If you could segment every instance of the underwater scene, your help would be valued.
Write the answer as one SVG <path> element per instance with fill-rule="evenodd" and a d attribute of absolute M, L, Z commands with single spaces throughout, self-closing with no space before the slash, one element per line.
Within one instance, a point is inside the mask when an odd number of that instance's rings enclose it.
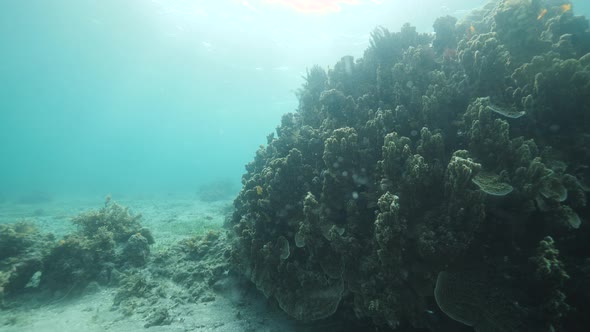
<path fill-rule="evenodd" d="M 4 0 L 0 8 L 0 332 L 137 331 L 257 331 L 540 332 L 590 332 L 590 2 L 586 0 L 105 0 Z"/>

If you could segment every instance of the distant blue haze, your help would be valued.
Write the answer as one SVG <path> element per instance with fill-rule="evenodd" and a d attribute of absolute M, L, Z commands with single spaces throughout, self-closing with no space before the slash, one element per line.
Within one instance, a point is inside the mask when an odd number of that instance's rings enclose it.
<path fill-rule="evenodd" d="M 5 0 L 0 3 L 0 193 L 11 194 L 38 190 L 58 194 L 177 192 L 194 192 L 201 184 L 225 178 L 238 185 L 245 165 L 278 124 L 283 113 L 294 111 L 297 106 L 295 95 L 306 69 L 316 63 L 327 67 L 344 55 L 361 56 L 368 43 L 368 34 L 378 24 L 396 30 L 408 20 L 422 31 L 430 31 L 435 17 L 450 14 L 459 15 L 485 2 L 472 0 L 452 1 L 385 1 L 379 6 L 343 6 L 342 12 L 320 15 L 306 15 L 282 8 L 242 6 L 243 1 L 104 0 Z M 582 1 L 585 8 L 574 7 L 577 12 L 589 13 L 588 4 Z"/>

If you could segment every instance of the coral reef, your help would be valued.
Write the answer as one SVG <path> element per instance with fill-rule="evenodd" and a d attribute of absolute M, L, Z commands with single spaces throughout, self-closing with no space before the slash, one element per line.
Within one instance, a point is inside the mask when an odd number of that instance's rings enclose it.
<path fill-rule="evenodd" d="M 370 319 L 377 328 L 405 329 L 458 330 L 467 324 L 480 331 L 585 331 L 590 324 L 589 318 L 580 315 L 590 303 L 588 287 L 574 280 L 589 280 L 588 216 L 587 196 L 590 180 L 590 68 L 590 36 L 586 19 L 551 1 L 496 0 L 458 23 L 453 17 L 442 17 L 434 23 L 436 35 L 420 34 L 408 23 L 397 32 L 376 28 L 363 58 L 344 57 L 328 72 L 317 66 L 310 69 L 298 94 L 300 102 L 297 112 L 284 115 L 275 135 L 269 135 L 267 145 L 261 146 L 243 178 L 243 188 L 234 203 L 236 209 L 229 223 L 232 228 L 231 262 L 269 298 L 274 299 L 283 310 L 302 322 L 327 318 L 340 310 L 353 313 L 357 319 Z"/>
<path fill-rule="evenodd" d="M 119 273 L 118 269 L 123 269 L 128 266 L 136 267 L 144 265 L 147 261 L 149 253 L 149 245 L 154 243 L 154 239 L 149 230 L 142 227 L 140 221 L 142 215 L 132 215 L 127 208 L 111 201 L 110 195 L 106 197 L 104 207 L 97 211 L 92 210 L 80 214 L 72 219 L 73 223 L 78 226 L 78 231 L 67 235 L 55 245 L 45 259 L 42 268 L 41 286 L 53 289 L 70 289 L 74 287 L 81 289 L 94 280 L 104 284 L 110 283 L 114 273 Z"/>
<path fill-rule="evenodd" d="M 191 303 L 205 303 L 215 301 L 217 292 L 223 293 L 225 287 L 223 283 L 228 281 L 229 263 L 229 251 L 225 233 L 217 231 L 210 231 L 203 235 L 195 236 L 183 240 L 167 249 L 154 254 L 150 262 L 141 269 L 130 269 L 120 275 L 113 306 L 128 316 L 134 315 L 146 320 L 145 327 L 167 325 L 180 314 L 174 309 L 180 304 Z"/>
<path fill-rule="evenodd" d="M 188 312 L 221 299 L 215 306 L 220 308 L 230 301 L 240 301 L 240 310 L 246 313 L 250 305 L 241 301 L 244 293 L 254 294 L 254 289 L 247 280 L 233 272 L 229 262 L 231 252 L 225 230 L 221 230 L 221 225 L 217 225 L 218 230 L 211 230 L 201 235 L 195 235 L 167 245 L 160 245 L 155 251 L 150 247 L 155 241 L 149 230 L 141 226 L 141 215 L 131 213 L 129 209 L 114 202 L 107 196 L 104 206 L 98 210 L 84 212 L 71 219 L 77 229 L 58 241 L 52 236 L 39 233 L 32 223 L 0 224 L 0 309 L 22 309 L 28 311 L 28 301 L 34 299 L 36 309 L 39 303 L 55 304 L 66 298 L 90 295 L 98 290 L 108 290 L 113 296 L 111 311 L 142 322 L 146 328 L 150 327 L 183 323 Z M 283 236 L 280 256 L 286 260 L 290 252 L 289 244 Z M 110 299 L 103 293 L 98 293 L 101 298 Z M 229 305 L 227 310 L 233 310 L 234 306 Z"/>
<path fill-rule="evenodd" d="M 44 260 L 53 244 L 54 239 L 52 235 L 48 234 L 41 234 L 32 223 L 25 221 L 20 221 L 13 224 L 0 224 L 0 303 L 5 295 L 9 295 L 15 293 L 24 289 L 36 272 L 41 269 Z"/>

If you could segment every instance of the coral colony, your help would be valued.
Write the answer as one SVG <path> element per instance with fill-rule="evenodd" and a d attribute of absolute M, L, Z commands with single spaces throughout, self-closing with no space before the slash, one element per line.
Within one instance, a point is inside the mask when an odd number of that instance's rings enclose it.
<path fill-rule="evenodd" d="M 248 165 L 225 232 L 211 232 L 181 241 L 176 247 L 153 258 L 149 246 L 155 242 L 149 230 L 140 226 L 141 217 L 107 198 L 101 210 L 83 213 L 72 220 L 79 229 L 60 240 L 41 234 L 27 222 L 0 226 L 0 301 L 36 280 L 37 287 L 67 293 L 94 283 L 118 286 L 114 305 L 130 315 L 143 306 L 148 326 L 171 324 L 171 312 L 152 303 L 177 298 L 185 302 L 215 300 L 208 288 L 230 271 L 248 278 L 258 290 L 294 319 L 309 322 L 336 316 L 366 321 L 378 329 L 453 331 L 470 326 L 476 331 L 588 331 L 590 327 L 590 252 L 587 196 L 590 186 L 590 33 L 587 19 L 575 15 L 571 5 L 550 1 L 493 1 L 460 22 L 449 16 L 434 21 L 435 34 L 420 34 L 408 23 L 397 32 L 376 28 L 362 59 L 344 57 L 329 70 L 312 66 L 298 95 L 299 109 L 283 116 L 279 127 Z M 176 297 L 165 295 L 170 291 L 157 278 L 168 278 L 182 289 Z"/>
<path fill-rule="evenodd" d="M 436 19 L 434 35 L 417 33 L 411 25 L 404 25 L 399 33 L 380 28 L 373 32 L 369 48 L 359 60 L 345 57 L 328 71 L 316 66 L 308 70 L 306 80 L 298 95 L 300 103 L 296 112 L 284 115 L 276 137 L 269 135 L 267 147 L 261 147 L 247 169 L 231 222 L 234 241 L 232 256 L 235 264 L 267 297 L 276 299 L 280 307 L 294 318 L 310 321 L 329 317 L 341 309 L 389 328 L 440 328 L 441 316 L 474 327 L 476 331 L 584 331 L 590 323 L 585 311 L 590 301 L 590 256 L 587 197 L 590 174 L 590 36 L 587 19 L 573 14 L 570 5 L 550 7 L 548 1 L 501 1 L 490 4 L 459 23 L 449 16 Z"/>

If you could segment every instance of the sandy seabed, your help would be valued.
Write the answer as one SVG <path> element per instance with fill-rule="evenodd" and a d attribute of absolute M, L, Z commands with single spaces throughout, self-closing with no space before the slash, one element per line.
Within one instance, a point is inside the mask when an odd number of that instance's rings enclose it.
<path fill-rule="evenodd" d="M 6 299 L 7 309 L 0 311 L 0 332 L 99 331 L 301 331 L 316 330 L 293 321 L 246 282 L 229 277 L 225 282 L 231 286 L 215 293 L 215 300 L 195 303 L 171 303 L 175 314 L 167 325 L 146 327 L 146 321 L 140 313 L 126 315 L 112 305 L 117 290 L 113 287 L 97 286 L 79 294 L 48 294 L 37 291 L 32 291 Z M 115 201 L 130 208 L 133 213 L 142 213 L 141 224 L 152 231 L 156 242 L 151 249 L 152 254 L 166 250 L 183 239 L 212 230 L 222 229 L 224 220 L 232 208 L 232 201 L 202 202 L 192 195 L 141 195 L 143 196 L 113 197 Z M 70 218 L 88 210 L 101 208 L 104 197 L 63 197 L 33 204 L 14 203 L 7 201 L 0 205 L 0 223 L 11 223 L 24 220 L 34 223 L 42 233 L 54 233 L 57 239 L 75 230 Z"/>

